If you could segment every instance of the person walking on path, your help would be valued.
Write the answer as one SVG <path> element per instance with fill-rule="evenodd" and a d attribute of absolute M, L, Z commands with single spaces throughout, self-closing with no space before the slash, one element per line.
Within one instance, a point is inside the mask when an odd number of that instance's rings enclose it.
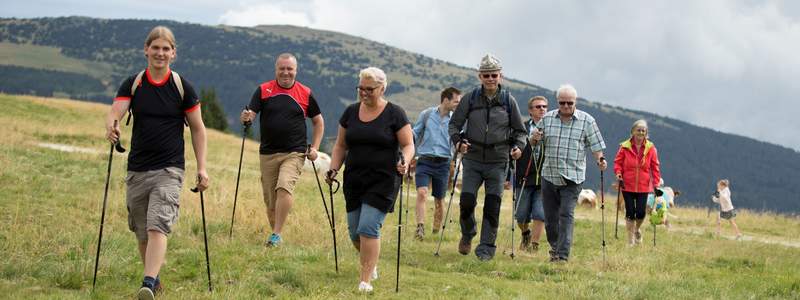
<path fill-rule="evenodd" d="M 625 204 L 626 231 L 629 245 L 641 244 L 642 240 L 641 225 L 643 224 L 646 213 L 646 204 L 649 193 L 654 193 L 654 189 L 661 181 L 660 164 L 656 147 L 649 139 L 648 126 L 646 120 L 637 120 L 632 125 L 630 138 L 621 142 L 614 160 L 614 171 L 621 188 Z"/>
<path fill-rule="evenodd" d="M 425 206 L 427 198 L 429 184 L 431 187 L 435 205 L 432 232 L 436 234 L 442 225 L 443 211 L 443 202 L 448 186 L 448 180 L 450 173 L 450 163 L 453 150 L 449 140 L 448 127 L 451 116 L 461 99 L 461 91 L 453 87 L 448 87 L 441 92 L 440 104 L 429 108 L 422 111 L 413 127 L 417 156 L 411 165 L 416 165 L 415 180 L 417 188 L 416 213 L 416 226 L 415 237 L 419 240 L 423 240 L 425 233 Z"/>
<path fill-rule="evenodd" d="M 719 203 L 720 207 L 720 211 L 717 220 L 717 235 L 721 235 L 721 219 L 728 220 L 736 233 L 736 239 L 740 241 L 742 234 L 734 220 L 737 214 L 731 200 L 730 183 L 728 179 L 720 179 L 717 184 L 717 191 L 712 199 L 715 203 Z"/>
<path fill-rule="evenodd" d="M 536 252 L 539 247 L 539 241 L 544 230 L 544 211 L 542 202 L 541 179 L 541 172 L 544 159 L 543 143 L 534 146 L 527 140 L 527 144 L 523 149 L 521 157 L 517 162 L 516 173 L 516 184 L 514 188 L 518 190 L 519 201 L 515 218 L 521 231 L 522 238 L 519 248 L 523 251 Z M 542 120 L 547 110 L 547 99 L 542 96 L 534 96 L 527 103 L 530 119 L 524 123 L 526 130 L 530 134 Z"/>
<path fill-rule="evenodd" d="M 371 281 L 378 278 L 377 265 L 380 253 L 380 233 L 386 214 L 393 211 L 403 175 L 407 172 L 409 159 L 414 154 L 413 133 L 405 112 L 401 107 L 384 99 L 388 79 L 383 71 L 373 66 L 360 71 L 358 89 L 359 101 L 347 107 L 339 120 L 337 137 L 332 153 L 330 169 L 326 175 L 326 181 L 330 182 L 335 179 L 342 164 L 346 165 L 343 177 L 343 191 L 345 198 L 349 236 L 354 246 L 360 253 L 360 268 L 358 290 L 362 292 L 373 292 Z M 398 158 L 398 149 L 402 150 L 403 159 Z"/>
<path fill-rule="evenodd" d="M 206 168 L 206 132 L 201 113 L 200 103 L 192 84 L 170 69 L 170 63 L 175 59 L 177 47 L 172 30 L 163 26 L 157 26 L 150 31 L 144 43 L 144 54 L 147 60 L 147 67 L 144 71 L 126 78 L 119 88 L 105 122 L 106 138 L 113 143 L 118 141 L 121 134 L 118 122 L 129 109 L 134 119 L 126 180 L 126 192 L 129 229 L 134 232 L 138 242 L 138 250 L 144 266 L 142 283 L 137 293 L 138 299 L 152 299 L 162 288 L 159 274 L 165 259 L 167 248 L 167 238 L 178 218 L 179 199 L 184 179 L 185 162 L 184 153 L 184 122 L 189 125 L 197 166 L 197 189 L 202 192 L 209 187 L 209 178 Z"/>
<path fill-rule="evenodd" d="M 294 201 L 293 193 L 306 159 L 316 160 L 324 129 L 324 121 L 312 90 L 296 80 L 298 66 L 296 57 L 288 52 L 278 56 L 275 63 L 275 79 L 261 84 L 252 95 L 250 102 L 239 118 L 243 124 L 253 121 L 260 112 L 260 123 L 261 143 L 259 151 L 262 189 L 269 224 L 272 231 L 266 242 L 266 247 L 277 247 L 283 242 L 282 233 Z M 306 118 L 312 119 L 312 135 L 311 148 L 307 147 Z"/>
<path fill-rule="evenodd" d="M 543 206 L 545 214 L 546 235 L 550 246 L 550 262 L 568 262 L 572 243 L 574 223 L 574 212 L 581 187 L 585 180 L 586 166 L 586 149 L 590 150 L 602 172 L 608 166 L 603 154 L 605 144 L 595 119 L 587 113 L 577 109 L 577 91 L 573 86 L 566 84 L 559 87 L 556 93 L 558 108 L 545 114 L 542 121 L 533 132 L 531 139 L 533 146 L 543 140 L 545 152 L 545 158 L 542 171 Z"/>
<path fill-rule="evenodd" d="M 484 207 L 479 245 L 475 249 L 475 254 L 480 261 L 488 261 L 494 257 L 496 250 L 496 242 L 504 180 L 506 176 L 509 159 L 519 159 L 526 135 L 516 101 L 510 93 L 502 84 L 502 67 L 499 60 L 490 53 L 482 58 L 477 75 L 482 85 L 465 94 L 450 120 L 448 131 L 452 142 L 463 155 L 463 169 L 462 192 L 460 196 L 460 213 L 461 237 L 458 247 L 458 252 L 465 256 L 470 252 L 472 240 L 477 233 L 477 227 L 474 212 L 477 202 L 477 192 L 482 184 L 485 189 Z"/>

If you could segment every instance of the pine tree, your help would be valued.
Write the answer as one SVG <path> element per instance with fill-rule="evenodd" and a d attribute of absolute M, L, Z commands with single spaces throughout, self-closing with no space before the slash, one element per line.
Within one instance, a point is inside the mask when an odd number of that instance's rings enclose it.
<path fill-rule="evenodd" d="M 222 131 L 227 131 L 228 124 L 225 113 L 216 96 L 216 92 L 213 88 L 205 89 L 205 88 L 201 90 L 202 115 L 203 121 L 206 127 L 216 129 Z"/>

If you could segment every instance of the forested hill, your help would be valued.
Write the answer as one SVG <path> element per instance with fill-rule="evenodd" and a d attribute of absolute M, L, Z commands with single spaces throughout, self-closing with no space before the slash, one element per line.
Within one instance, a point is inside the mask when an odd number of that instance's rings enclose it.
<path fill-rule="evenodd" d="M 214 88 L 235 130 L 237 114 L 246 103 L 258 84 L 274 78 L 274 57 L 283 52 L 292 52 L 299 57 L 298 79 L 313 89 L 326 119 L 326 136 L 333 137 L 339 116 L 346 105 L 355 101 L 358 70 L 368 66 L 377 66 L 387 71 L 390 81 L 387 98 L 402 105 L 413 120 L 422 108 L 438 103 L 438 92 L 450 84 L 465 91 L 477 85 L 475 70 L 346 34 L 289 26 L 260 26 L 252 28 L 202 25 L 159 20 L 113 20 L 78 17 L 0 20 L 0 92 L 64 97 L 109 103 L 120 82 L 126 77 L 144 68 L 146 62 L 142 54 L 143 42 L 150 29 L 157 25 L 166 25 L 173 29 L 178 43 L 178 59 L 172 66 L 199 89 Z M 800 212 L 800 188 L 794 175 L 800 168 L 800 153 L 787 148 L 692 125 L 681 121 L 580 99 L 579 107 L 596 117 L 606 141 L 606 156 L 612 161 L 620 141 L 627 137 L 633 120 L 643 118 L 650 122 L 651 137 L 658 147 L 666 183 L 684 192 L 677 202 L 707 205 L 717 178 L 730 178 L 734 206 L 790 213 Z M 534 95 L 545 95 L 554 104 L 552 91 L 516 80 L 506 80 L 506 84 L 521 104 Z M 587 175 L 586 188 L 599 189 L 599 171 L 592 166 Z M 606 172 L 606 182 L 609 187 L 613 176 L 610 170 Z"/>

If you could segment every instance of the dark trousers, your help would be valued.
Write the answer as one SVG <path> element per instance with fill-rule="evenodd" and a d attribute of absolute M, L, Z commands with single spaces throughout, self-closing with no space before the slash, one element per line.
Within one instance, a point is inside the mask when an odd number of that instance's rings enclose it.
<path fill-rule="evenodd" d="M 625 218 L 628 220 L 640 220 L 645 218 L 646 210 L 646 202 L 648 197 L 648 193 L 627 192 L 623 191 L 623 196 L 625 203 Z"/>
<path fill-rule="evenodd" d="M 551 256 L 557 257 L 563 259 L 568 259 L 570 252 L 573 235 L 574 219 L 574 211 L 577 203 L 577 199 L 581 189 L 581 185 L 565 179 L 566 185 L 560 186 L 555 185 L 547 180 L 542 180 L 543 206 L 545 214 L 545 224 L 547 240 L 551 248 Z"/>
<path fill-rule="evenodd" d="M 470 160 L 463 160 L 463 173 L 462 192 L 460 198 L 460 222 L 463 239 L 471 240 L 477 233 L 477 228 L 474 211 L 477 204 L 476 195 L 481 184 L 485 185 L 485 192 L 484 207 L 480 243 L 475 250 L 476 256 L 493 257 L 496 249 L 495 243 L 499 224 L 499 218 L 504 179 L 505 179 L 507 163 L 482 163 Z"/>

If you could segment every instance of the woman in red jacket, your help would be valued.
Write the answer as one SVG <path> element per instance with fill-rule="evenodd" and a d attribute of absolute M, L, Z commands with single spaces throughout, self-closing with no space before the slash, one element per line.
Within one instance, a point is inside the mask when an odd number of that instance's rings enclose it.
<path fill-rule="evenodd" d="M 645 218 L 646 206 L 646 201 L 649 193 L 653 192 L 654 188 L 661 180 L 657 150 L 652 142 L 648 140 L 648 128 L 646 120 L 638 120 L 633 123 L 631 131 L 631 138 L 622 142 L 614 160 L 614 171 L 621 187 L 625 201 L 626 215 L 626 227 L 628 234 L 628 242 L 630 246 L 642 242 L 642 237 L 640 228 Z"/>

